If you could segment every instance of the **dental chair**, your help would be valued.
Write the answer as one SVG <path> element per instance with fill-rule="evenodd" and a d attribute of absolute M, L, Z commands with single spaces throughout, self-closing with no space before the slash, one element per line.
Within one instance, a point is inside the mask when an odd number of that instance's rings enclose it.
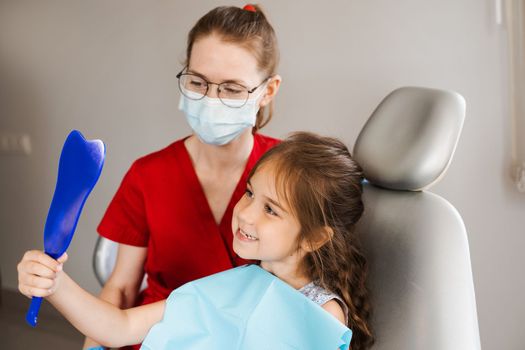
<path fill-rule="evenodd" d="M 101 286 L 104 286 L 106 282 L 110 277 L 116 262 L 118 251 L 118 243 L 105 238 L 99 235 L 95 245 L 93 260 L 93 268 L 97 279 Z M 140 287 L 140 291 L 144 290 L 147 285 L 147 274 L 145 274 Z"/>
<path fill-rule="evenodd" d="M 105 238 L 99 235 L 95 245 L 93 260 L 93 268 L 97 279 L 101 286 L 104 286 L 106 282 L 110 277 L 112 272 L 115 265 L 118 252 L 118 244 L 115 242 Z"/>
<path fill-rule="evenodd" d="M 373 350 L 480 350 L 480 343 L 470 257 L 465 227 L 459 214 L 453 206 L 444 199 L 425 190 L 442 178 L 450 163 L 460 135 L 465 114 L 465 101 L 458 93 L 425 88 L 405 87 L 394 91 L 381 102 L 363 128 L 354 145 L 353 155 L 365 172 L 364 196 L 365 212 L 358 225 L 358 229 L 369 265 L 369 283 L 373 307 L 372 325 L 376 340 Z M 102 286 L 110 275 L 116 260 L 117 244 L 99 236 L 95 249 L 93 269 Z"/>
<path fill-rule="evenodd" d="M 443 177 L 450 163 L 460 135 L 465 114 L 465 101 L 458 93 L 425 88 L 405 87 L 394 91 L 382 101 L 365 124 L 354 145 L 353 156 L 363 168 L 366 180 L 363 199 L 366 209 L 357 226 L 369 265 L 369 283 L 372 305 L 372 325 L 376 338 L 375 350 L 397 349 L 410 350 L 480 350 L 480 342 L 470 257 L 465 226 L 457 210 L 446 200 L 426 190 Z"/>

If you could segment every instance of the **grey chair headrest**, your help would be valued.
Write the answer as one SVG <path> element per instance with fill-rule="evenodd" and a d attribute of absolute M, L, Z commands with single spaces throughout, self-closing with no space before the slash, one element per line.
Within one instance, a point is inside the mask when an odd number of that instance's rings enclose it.
<path fill-rule="evenodd" d="M 385 97 L 370 117 L 357 138 L 353 151 L 354 157 L 363 169 L 366 179 L 371 183 L 387 189 L 416 191 L 428 188 L 440 179 L 450 164 L 462 129 L 465 115 L 465 100 L 457 92 L 418 87 L 403 87 L 395 90 Z"/>

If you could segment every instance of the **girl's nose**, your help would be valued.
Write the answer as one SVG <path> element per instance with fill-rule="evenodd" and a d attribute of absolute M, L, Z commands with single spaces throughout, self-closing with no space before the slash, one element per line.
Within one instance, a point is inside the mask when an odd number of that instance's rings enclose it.
<path fill-rule="evenodd" d="M 251 203 L 247 203 L 245 206 L 241 207 L 238 213 L 238 221 L 246 225 L 252 225 L 255 223 L 256 217 L 255 205 Z"/>

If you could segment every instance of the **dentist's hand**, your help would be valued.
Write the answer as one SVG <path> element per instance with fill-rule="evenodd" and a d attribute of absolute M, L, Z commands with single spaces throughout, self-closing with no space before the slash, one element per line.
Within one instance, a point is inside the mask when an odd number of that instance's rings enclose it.
<path fill-rule="evenodd" d="M 63 265 L 67 260 L 67 253 L 65 253 L 57 260 L 55 260 L 43 252 L 36 250 L 32 250 L 26 252 L 17 266 L 19 283 L 18 288 L 21 293 L 30 298 L 33 296 L 43 297 L 47 297 L 51 295 L 58 289 L 63 271 Z"/>

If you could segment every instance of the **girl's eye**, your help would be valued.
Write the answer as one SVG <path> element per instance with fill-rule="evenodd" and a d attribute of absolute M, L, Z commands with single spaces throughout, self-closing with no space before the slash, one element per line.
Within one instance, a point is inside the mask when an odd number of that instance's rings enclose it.
<path fill-rule="evenodd" d="M 245 195 L 249 198 L 253 198 L 253 192 L 251 190 L 247 189 L 245 191 Z"/>
<path fill-rule="evenodd" d="M 265 212 L 273 216 L 278 216 L 276 212 L 274 211 L 273 210 L 269 205 L 265 205 L 264 208 Z"/>

